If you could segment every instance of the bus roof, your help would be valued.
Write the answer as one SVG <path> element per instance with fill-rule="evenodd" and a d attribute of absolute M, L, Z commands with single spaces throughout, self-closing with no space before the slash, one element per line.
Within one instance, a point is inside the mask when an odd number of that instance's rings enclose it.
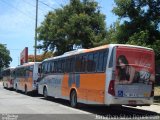
<path fill-rule="evenodd" d="M 15 67 L 8 67 L 10 68 L 6 68 L 2 71 L 9 70 L 10 69 L 11 70 L 15 69 Z"/>
<path fill-rule="evenodd" d="M 108 45 L 104 45 L 92 48 L 88 49 L 79 49 L 67 52 L 66 52 L 63 54 L 59 56 L 49 58 L 44 60 L 45 61 L 53 60 L 56 59 L 70 56 L 75 55 L 82 53 L 86 53 L 95 51 L 100 50 L 102 50 L 108 48 L 112 48 L 118 46 L 131 47 L 144 49 L 149 50 L 153 50 L 153 49 L 145 47 L 135 45 L 123 44 L 106 44 Z"/>
<path fill-rule="evenodd" d="M 125 44 L 111 44 L 109 45 L 113 47 L 118 46 L 131 47 L 144 49 L 149 50 L 153 50 L 153 49 L 146 47 L 139 46 L 135 45 Z"/>
<path fill-rule="evenodd" d="M 15 68 L 18 68 L 27 66 L 34 65 L 35 63 L 39 63 L 39 64 L 42 62 L 30 62 L 26 63 L 22 64 L 24 65 L 20 65 Z"/>

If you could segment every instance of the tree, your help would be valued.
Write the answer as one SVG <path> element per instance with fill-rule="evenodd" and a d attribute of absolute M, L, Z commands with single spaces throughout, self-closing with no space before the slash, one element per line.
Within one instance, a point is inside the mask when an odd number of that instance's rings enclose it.
<path fill-rule="evenodd" d="M 46 52 L 40 55 L 37 55 L 36 60 L 37 62 L 41 62 L 45 59 L 52 57 L 53 57 L 53 53 L 51 52 Z M 34 55 L 29 55 L 28 58 L 29 63 L 30 62 L 34 62 Z"/>
<path fill-rule="evenodd" d="M 139 45 L 153 48 L 155 50 L 156 54 L 156 59 L 160 59 L 159 49 L 160 49 L 160 5 L 160 1 L 158 0 L 115 0 L 115 2 L 116 6 L 113 8 L 113 12 L 120 17 L 119 18 L 121 24 L 117 27 L 116 28 L 116 34 L 114 34 L 118 43 L 124 43 Z"/>
<path fill-rule="evenodd" d="M 12 60 L 11 56 L 10 58 L 10 53 L 8 49 L 2 44 L 0 44 L 0 70 L 5 67 L 9 67 L 9 65 Z"/>
<path fill-rule="evenodd" d="M 102 13 L 101 15 L 98 5 L 98 3 L 93 0 L 82 0 L 84 1 L 76 0 L 70 0 L 70 1 L 69 5 L 63 6 L 63 7 L 50 12 L 46 15 L 45 19 L 42 23 L 40 27 L 38 29 L 38 35 L 39 41 L 40 41 L 44 42 L 37 47 L 46 51 L 51 50 L 55 50 L 55 46 L 57 49 L 57 53 L 58 55 L 63 53 L 69 50 L 70 46 L 74 45 L 82 45 L 84 49 L 85 48 L 89 48 L 103 44 L 103 40 L 106 36 L 106 32 L 105 17 Z"/>

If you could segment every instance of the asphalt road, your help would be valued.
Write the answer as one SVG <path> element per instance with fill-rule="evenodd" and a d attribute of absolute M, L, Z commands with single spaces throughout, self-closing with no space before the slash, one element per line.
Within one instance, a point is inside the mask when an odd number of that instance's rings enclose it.
<path fill-rule="evenodd" d="M 87 120 L 102 119 L 106 119 L 110 118 L 111 119 L 116 118 L 114 119 L 122 118 L 126 119 L 131 118 L 140 118 L 144 117 L 149 119 L 153 119 L 159 120 L 160 118 L 160 107 L 159 105 L 155 105 L 144 107 L 139 107 L 133 108 L 124 106 L 122 107 L 117 107 L 97 106 L 93 106 L 85 105 L 81 104 L 79 108 L 75 109 L 70 107 L 69 102 L 65 100 L 59 99 L 55 99 L 51 98 L 47 100 L 44 99 L 43 96 L 37 95 L 24 95 L 22 92 L 18 93 L 12 90 L 8 90 L 3 88 L 1 82 L 0 85 L 0 120 L 29 120 L 80 120 L 82 119 Z"/>

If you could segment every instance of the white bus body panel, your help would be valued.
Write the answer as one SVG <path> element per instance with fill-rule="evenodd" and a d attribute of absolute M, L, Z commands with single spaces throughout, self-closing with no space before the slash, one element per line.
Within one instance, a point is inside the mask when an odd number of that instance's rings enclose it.
<path fill-rule="evenodd" d="M 47 88 L 48 96 L 50 96 L 60 98 L 63 96 L 61 94 L 62 82 L 64 75 L 60 74 L 58 75 L 48 75 L 48 76 L 43 78 L 38 84 L 38 93 L 43 95 L 44 86 L 45 87 Z"/>

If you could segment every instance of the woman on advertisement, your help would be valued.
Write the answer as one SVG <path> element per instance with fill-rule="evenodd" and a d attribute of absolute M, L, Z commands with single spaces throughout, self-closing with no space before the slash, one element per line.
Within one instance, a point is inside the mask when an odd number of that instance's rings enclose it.
<path fill-rule="evenodd" d="M 130 65 L 127 59 L 124 55 L 120 55 L 117 60 L 117 74 L 116 83 L 119 84 L 124 84 L 139 83 L 149 83 L 147 82 L 152 81 L 153 83 L 154 79 L 154 75 L 153 75 L 146 69 L 142 69 L 139 71 L 137 71 L 135 67 Z"/>

